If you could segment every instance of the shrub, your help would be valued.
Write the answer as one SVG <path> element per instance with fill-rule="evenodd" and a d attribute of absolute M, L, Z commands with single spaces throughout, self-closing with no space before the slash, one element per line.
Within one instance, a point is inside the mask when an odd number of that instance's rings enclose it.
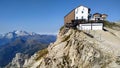
<path fill-rule="evenodd" d="M 46 55 L 47 53 L 48 55 L 48 51 L 46 47 L 45 49 L 41 50 L 37 53 L 38 55 L 36 59 L 35 58 L 36 61 L 40 59 Z"/>
<path fill-rule="evenodd" d="M 61 32 L 64 28 L 64 27 L 63 25 L 60 29 Z"/>

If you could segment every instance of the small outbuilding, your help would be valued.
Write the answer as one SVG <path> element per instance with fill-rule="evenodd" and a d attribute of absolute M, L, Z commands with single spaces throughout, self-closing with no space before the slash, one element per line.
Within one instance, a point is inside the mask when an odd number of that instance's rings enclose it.
<path fill-rule="evenodd" d="M 103 28 L 103 23 L 87 23 L 85 24 L 80 24 L 76 27 L 80 30 L 102 30 Z"/>
<path fill-rule="evenodd" d="M 95 13 L 94 15 L 93 13 L 93 18 L 91 19 L 97 21 L 102 20 L 106 20 L 106 19 L 108 15 L 106 14 Z"/>

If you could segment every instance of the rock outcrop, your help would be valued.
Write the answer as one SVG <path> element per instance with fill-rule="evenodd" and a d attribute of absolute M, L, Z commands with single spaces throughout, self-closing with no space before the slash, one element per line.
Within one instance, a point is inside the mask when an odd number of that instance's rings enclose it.
<path fill-rule="evenodd" d="M 26 58 L 27 59 L 30 57 L 28 55 L 20 53 L 17 53 L 15 57 L 16 58 L 13 58 L 12 62 L 8 64 L 5 68 L 23 68 L 23 66 Z"/>
<path fill-rule="evenodd" d="M 24 67 L 33 68 L 120 68 L 120 57 L 114 54 L 114 50 L 104 45 L 98 40 L 94 38 L 95 37 L 91 35 L 93 34 L 89 34 L 83 31 L 76 30 L 72 29 L 65 31 L 62 31 L 62 29 L 58 35 L 56 42 L 52 44 L 50 44 L 48 48 L 40 51 L 33 56 L 25 62 Z"/>

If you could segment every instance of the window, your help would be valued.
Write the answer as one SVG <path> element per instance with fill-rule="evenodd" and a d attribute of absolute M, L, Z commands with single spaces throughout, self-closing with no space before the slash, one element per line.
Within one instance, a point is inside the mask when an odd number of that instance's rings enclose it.
<path fill-rule="evenodd" d="M 84 13 L 84 11 L 81 12 Z"/>
<path fill-rule="evenodd" d="M 80 18 L 83 19 L 83 16 Z"/>
<path fill-rule="evenodd" d="M 78 19 L 78 17 L 75 18 Z"/>
<path fill-rule="evenodd" d="M 78 9 L 76 9 L 76 15 L 78 13 Z"/>

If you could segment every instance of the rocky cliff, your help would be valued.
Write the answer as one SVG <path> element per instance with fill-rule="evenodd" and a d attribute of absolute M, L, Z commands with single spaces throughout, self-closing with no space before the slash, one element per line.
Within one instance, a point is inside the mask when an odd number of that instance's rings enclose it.
<path fill-rule="evenodd" d="M 7 65 L 6 68 L 22 68 L 26 58 L 27 60 L 29 56 L 25 54 L 19 53 L 17 53 L 15 57 L 16 58 L 13 58 L 12 62 Z"/>
<path fill-rule="evenodd" d="M 53 43 L 49 45 L 49 47 L 40 51 L 33 55 L 30 59 L 26 59 L 25 63 L 23 67 L 32 68 L 120 68 L 120 56 L 119 51 L 120 53 L 120 48 L 119 43 L 120 45 L 120 39 L 117 34 L 120 34 L 113 31 L 109 31 L 109 28 L 108 31 L 83 31 L 71 29 L 67 30 L 62 28 L 58 35 L 56 42 Z M 111 42 L 113 43 L 110 43 Z"/>

